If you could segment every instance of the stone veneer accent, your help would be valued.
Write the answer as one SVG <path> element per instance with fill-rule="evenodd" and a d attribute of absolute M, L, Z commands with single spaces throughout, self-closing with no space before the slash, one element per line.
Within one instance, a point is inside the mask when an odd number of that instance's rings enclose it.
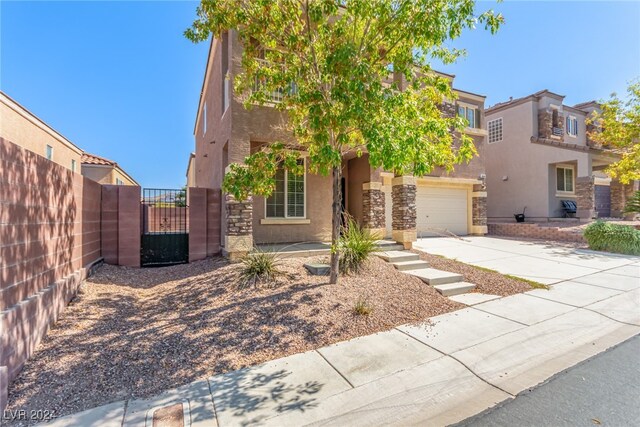
<path fill-rule="evenodd" d="M 596 216 L 595 205 L 595 191 L 594 178 L 590 176 L 576 178 L 576 199 L 577 209 L 576 216 L 581 219 L 586 220 L 594 218 Z"/>
<path fill-rule="evenodd" d="M 545 110 L 540 110 L 538 114 L 538 133 L 540 138 L 550 139 L 554 139 L 564 141 L 564 115 L 558 111 L 558 127 L 561 131 L 559 136 L 554 136 L 552 131 L 553 127 L 553 109 L 549 107 Z"/>
<path fill-rule="evenodd" d="M 362 203 L 363 205 L 363 228 L 367 229 L 373 234 L 380 234 L 384 235 L 386 225 L 385 222 L 385 193 L 381 191 L 382 183 L 378 182 L 363 183 Z"/>
<path fill-rule="evenodd" d="M 241 257 L 253 248 L 253 230 L 252 226 L 253 218 L 253 201 L 251 196 L 242 201 L 237 201 L 231 194 L 225 194 L 226 227 L 225 244 L 224 252 L 231 260 L 235 260 Z"/>
<path fill-rule="evenodd" d="M 392 234 L 393 238 L 396 242 L 404 244 L 405 248 L 411 248 L 412 242 L 417 240 L 416 220 L 417 216 L 416 211 L 416 189 L 415 178 L 412 176 L 403 176 L 393 178 L 392 183 Z"/>
<path fill-rule="evenodd" d="M 479 184 L 475 184 L 473 187 L 472 200 L 472 226 L 487 226 L 487 194 L 483 185 Z"/>
<path fill-rule="evenodd" d="M 611 217 L 624 217 L 631 220 L 636 214 L 624 214 L 623 211 L 627 202 L 640 187 L 640 181 L 625 185 L 616 180 L 612 180 L 610 185 L 611 193 Z"/>

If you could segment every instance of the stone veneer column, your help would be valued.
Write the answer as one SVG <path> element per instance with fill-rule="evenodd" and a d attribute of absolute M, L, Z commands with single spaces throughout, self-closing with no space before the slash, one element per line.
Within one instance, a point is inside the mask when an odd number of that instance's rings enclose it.
<path fill-rule="evenodd" d="M 412 243 L 417 240 L 416 217 L 416 189 L 415 178 L 412 176 L 402 176 L 398 177 L 394 177 L 392 181 L 392 236 L 395 241 L 404 245 L 405 249 L 411 249 Z"/>
<path fill-rule="evenodd" d="M 472 199 L 472 221 L 471 234 L 478 235 L 483 235 L 488 233 L 487 222 L 487 193 L 484 186 L 480 184 L 476 184 L 473 186 Z"/>
<path fill-rule="evenodd" d="M 611 217 L 623 217 L 623 212 L 625 205 L 625 190 L 624 185 L 617 180 L 612 180 L 610 184 L 611 211 Z"/>
<path fill-rule="evenodd" d="M 382 182 L 369 182 L 367 183 L 363 183 L 362 202 L 363 208 L 363 228 L 369 231 L 374 236 L 381 239 L 385 236 L 385 194 L 382 190 Z"/>
<path fill-rule="evenodd" d="M 226 228 L 224 254 L 232 261 L 237 260 L 253 249 L 252 220 L 253 222 L 253 204 L 252 197 L 248 197 L 246 200 L 238 201 L 230 194 L 225 194 L 225 200 Z"/>
<path fill-rule="evenodd" d="M 576 199 L 577 209 L 576 216 L 582 220 L 590 220 L 596 216 L 595 205 L 595 191 L 594 178 L 591 176 L 584 176 L 576 178 Z"/>

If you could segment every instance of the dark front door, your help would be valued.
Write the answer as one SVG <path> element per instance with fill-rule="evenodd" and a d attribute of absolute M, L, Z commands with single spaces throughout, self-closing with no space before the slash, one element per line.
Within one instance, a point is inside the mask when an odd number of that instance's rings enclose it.
<path fill-rule="evenodd" d="M 595 207 L 597 214 L 599 218 L 607 217 L 611 217 L 611 203 L 610 186 L 604 185 L 595 185 Z"/>
<path fill-rule="evenodd" d="M 186 201 L 186 191 L 182 189 L 144 189 L 142 204 L 141 265 L 145 267 L 158 266 L 163 266 L 188 262 L 188 207 Z"/>

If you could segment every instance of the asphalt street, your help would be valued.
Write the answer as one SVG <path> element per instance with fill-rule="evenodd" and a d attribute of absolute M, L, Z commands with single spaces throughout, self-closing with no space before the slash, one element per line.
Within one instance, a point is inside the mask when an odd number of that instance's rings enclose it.
<path fill-rule="evenodd" d="M 502 405 L 463 421 L 457 426 L 592 426 L 596 425 L 622 427 L 627 426 L 640 426 L 640 334 L 617 346 L 555 376 L 547 382 L 531 390 L 524 392 Z"/>

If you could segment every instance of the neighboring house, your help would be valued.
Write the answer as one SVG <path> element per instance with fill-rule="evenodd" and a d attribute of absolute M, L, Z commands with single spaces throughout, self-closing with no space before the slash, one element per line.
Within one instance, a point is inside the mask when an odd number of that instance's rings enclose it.
<path fill-rule="evenodd" d="M 461 235 L 486 233 L 483 151 L 485 147 L 484 96 L 457 90 L 459 100 L 444 107 L 449 114 L 461 113 L 472 120 L 467 133 L 472 135 L 480 156 L 448 175 L 440 172 L 418 179 L 412 177 L 394 178 L 392 174 L 370 168 L 366 154 L 359 158 L 354 153 L 343 156 L 343 205 L 345 210 L 368 229 L 410 245 L 416 234 L 427 235 L 451 232 Z M 293 137 L 278 127 L 284 118 L 276 109 L 266 106 L 256 106 L 250 110 L 245 109 L 233 89 L 233 79 L 239 72 L 242 48 L 234 31 L 212 40 L 198 107 L 194 131 L 195 141 L 195 156 L 190 159 L 188 174 L 193 173 L 196 187 L 220 189 L 226 169 L 232 163 L 243 163 L 246 156 L 264 144 L 278 140 L 291 141 Z M 235 252 L 235 248 L 247 248 L 254 244 L 317 241 L 331 240 L 331 179 L 308 172 L 301 178 L 280 171 L 277 176 L 276 190 L 270 198 L 254 197 L 248 201 L 238 202 L 228 195 L 223 196 L 219 216 L 221 223 L 221 242 L 226 252 Z M 399 187 L 396 210 L 400 216 L 404 205 L 416 208 L 417 228 L 397 223 L 394 230 L 392 188 L 394 183 Z M 406 189 L 417 185 L 415 200 Z M 278 93 L 274 93 L 274 102 L 278 102 Z M 454 76 L 444 75 L 453 81 Z"/>
<path fill-rule="evenodd" d="M 186 175 L 187 181 L 187 187 L 196 187 L 195 166 L 195 153 L 191 152 L 189 156 Z"/>
<path fill-rule="evenodd" d="M 82 175 L 99 183 L 105 185 L 128 185 L 139 186 L 139 184 L 115 162 L 102 157 L 87 153 L 82 153 Z"/>
<path fill-rule="evenodd" d="M 0 91 L 0 137 L 1 137 L 75 172 L 80 173 L 82 150 L 4 93 Z"/>
<path fill-rule="evenodd" d="M 489 220 L 513 220 L 516 213 L 522 213 L 526 206 L 526 218 L 534 220 L 543 220 L 567 216 L 562 201 L 571 200 L 577 204 L 577 217 L 583 220 L 599 217 L 620 216 L 625 193 L 629 192 L 632 186 L 623 187 L 619 182 L 614 182 L 602 171 L 617 158 L 610 151 L 588 138 L 586 118 L 600 106 L 593 101 L 570 106 L 563 104 L 564 96 L 543 89 L 531 95 L 495 105 L 486 110 L 486 116 L 488 135 L 484 161 L 487 171 L 488 198 L 487 203 Z"/>

